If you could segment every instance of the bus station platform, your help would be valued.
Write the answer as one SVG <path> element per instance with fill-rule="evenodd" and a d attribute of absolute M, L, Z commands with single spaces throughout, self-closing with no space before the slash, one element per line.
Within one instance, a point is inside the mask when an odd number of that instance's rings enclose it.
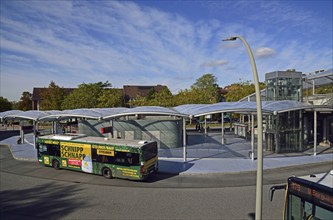
<path fill-rule="evenodd" d="M 222 173 L 234 173 L 256 171 L 257 163 L 256 159 L 252 160 L 249 156 L 249 152 L 251 149 L 250 143 L 242 138 L 237 138 L 230 134 L 227 137 L 227 143 L 223 145 L 220 144 L 221 135 L 217 133 L 213 133 L 206 135 L 195 133 L 190 133 L 191 137 L 187 147 L 187 157 L 185 163 L 183 156 L 183 148 L 163 149 L 159 149 L 159 172 L 164 173 L 182 175 L 192 175 Z M 331 162 L 333 167 L 333 148 L 329 146 L 319 146 L 317 148 L 317 155 L 313 155 L 313 148 L 303 152 L 278 154 L 263 151 L 264 159 L 264 170 L 271 169 L 294 166 L 298 166 L 327 162 Z M 0 145 L 7 145 L 15 159 L 18 160 L 37 162 L 37 152 L 34 148 L 32 135 L 25 135 L 25 144 L 17 144 L 18 136 L 14 136 L 0 141 Z"/>

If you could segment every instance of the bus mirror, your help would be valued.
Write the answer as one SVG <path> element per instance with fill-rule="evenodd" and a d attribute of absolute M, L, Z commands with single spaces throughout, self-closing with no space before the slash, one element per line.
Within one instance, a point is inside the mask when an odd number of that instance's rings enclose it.
<path fill-rule="evenodd" d="M 269 198 L 271 202 L 273 199 L 273 198 L 275 190 L 287 189 L 286 188 L 286 184 L 282 185 L 279 185 L 273 186 L 270 188 L 270 192 L 269 197 L 271 198 Z"/>

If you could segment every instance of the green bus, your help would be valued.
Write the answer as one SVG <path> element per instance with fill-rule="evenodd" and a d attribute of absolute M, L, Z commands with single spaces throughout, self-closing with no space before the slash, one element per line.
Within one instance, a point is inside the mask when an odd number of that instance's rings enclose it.
<path fill-rule="evenodd" d="M 285 194 L 283 216 L 284 220 L 333 220 L 333 170 L 330 172 L 312 175 L 301 177 L 292 177 L 288 178 L 288 184 L 272 186 L 270 190 L 270 199 L 272 202 L 274 191 L 278 189 L 285 189 Z"/>
<path fill-rule="evenodd" d="M 53 135 L 41 136 L 37 138 L 36 145 L 39 163 L 59 169 L 66 169 L 101 175 L 107 178 L 122 178 L 134 180 L 144 180 L 152 174 L 158 172 L 158 150 L 156 141 L 141 141 L 118 139 L 111 139 L 100 137 L 93 137 L 80 134 L 65 134 L 63 135 Z"/>

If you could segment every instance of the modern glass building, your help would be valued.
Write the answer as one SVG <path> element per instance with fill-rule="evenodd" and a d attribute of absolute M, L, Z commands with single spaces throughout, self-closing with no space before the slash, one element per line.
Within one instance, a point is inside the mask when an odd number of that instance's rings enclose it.
<path fill-rule="evenodd" d="M 265 136 L 267 150 L 279 153 L 284 152 L 303 151 L 303 110 L 296 110 L 277 114 L 270 115 L 268 118 L 266 128 L 266 138 Z M 302 72 L 278 71 L 274 72 L 266 73 L 265 77 L 266 87 L 266 100 L 271 101 L 290 100 L 302 102 L 303 98 L 302 83 Z"/>
<path fill-rule="evenodd" d="M 303 84 L 302 77 L 302 73 L 300 72 L 280 71 L 276 71 L 274 72 L 266 73 L 265 77 L 266 87 L 266 101 L 292 100 L 302 102 L 303 99 L 302 94 L 303 94 L 302 89 L 302 82 Z"/>

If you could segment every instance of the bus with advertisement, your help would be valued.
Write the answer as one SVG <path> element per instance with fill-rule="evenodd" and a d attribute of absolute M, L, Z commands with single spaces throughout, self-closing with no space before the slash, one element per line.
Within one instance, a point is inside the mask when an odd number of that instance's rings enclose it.
<path fill-rule="evenodd" d="M 292 177 L 288 178 L 287 184 L 281 185 L 275 185 L 270 188 L 270 200 L 273 201 L 274 190 L 284 189 L 285 193 L 283 215 L 284 220 L 333 220 L 333 170 L 326 173 L 317 174 L 313 174 L 308 176 L 298 177 Z"/>
<path fill-rule="evenodd" d="M 112 139 L 100 137 L 93 137 L 80 134 L 68 134 L 58 135 L 39 136 L 36 141 L 36 145 L 38 157 L 38 162 L 47 166 L 53 167 L 56 169 L 66 169 L 101 175 L 107 178 L 122 178 L 134 180 L 144 180 L 153 173 L 157 172 L 158 168 L 158 150 L 156 141 L 142 141 L 118 139 Z"/>

